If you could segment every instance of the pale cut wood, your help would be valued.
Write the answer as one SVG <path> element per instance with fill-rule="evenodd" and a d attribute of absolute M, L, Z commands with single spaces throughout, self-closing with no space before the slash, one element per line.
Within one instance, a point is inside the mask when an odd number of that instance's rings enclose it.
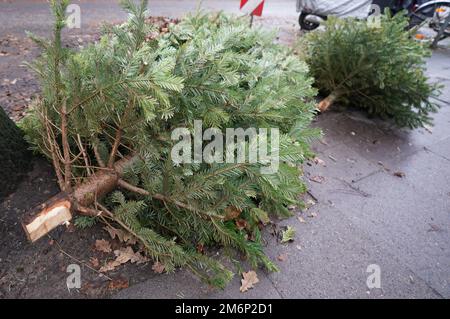
<path fill-rule="evenodd" d="M 70 221 L 72 219 L 71 208 L 71 202 L 68 196 L 64 194 L 60 194 L 50 200 L 45 204 L 38 207 L 33 211 L 38 211 L 38 214 L 33 214 L 27 218 L 25 218 L 23 224 L 22 224 L 28 238 L 32 242 L 34 242 L 58 226 Z"/>
<path fill-rule="evenodd" d="M 334 94 L 331 94 L 326 98 L 319 103 L 317 108 L 320 112 L 324 112 L 328 110 L 333 104 L 336 100 L 337 99 L 337 95 L 333 93 Z"/>
<path fill-rule="evenodd" d="M 116 162 L 113 169 L 100 171 L 86 179 L 84 183 L 80 185 L 69 195 L 63 191 L 43 204 L 34 209 L 30 214 L 23 219 L 22 224 L 28 238 L 32 242 L 34 242 L 51 231 L 53 229 L 71 220 L 72 212 L 80 211 L 85 214 L 89 209 L 92 204 L 117 188 L 119 179 L 122 175 L 124 170 L 127 166 L 132 165 L 138 158 L 138 156 L 132 156 Z"/>

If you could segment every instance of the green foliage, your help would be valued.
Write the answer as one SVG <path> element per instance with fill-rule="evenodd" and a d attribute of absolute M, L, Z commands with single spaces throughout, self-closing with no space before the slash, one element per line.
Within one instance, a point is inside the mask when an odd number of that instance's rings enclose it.
<path fill-rule="evenodd" d="M 269 215 L 290 216 L 288 205 L 299 205 L 298 195 L 306 190 L 298 168 L 311 153 L 308 144 L 320 132 L 308 128 L 315 111 L 313 99 L 315 94 L 306 64 L 298 59 L 285 47 L 274 44 L 274 35 L 257 29 L 249 29 L 246 21 L 220 14 L 214 16 L 199 14 L 188 17 L 167 34 L 151 41 L 144 40 L 151 27 L 143 23 L 147 2 L 143 0 L 139 7 L 127 0 L 124 6 L 131 14 L 127 24 L 108 28 L 100 41 L 79 52 L 65 51 L 59 68 L 54 68 L 55 52 L 62 50 L 56 43 L 41 46 L 44 53 L 34 66 L 41 79 L 43 89 L 42 98 L 37 100 L 22 124 L 34 148 L 52 158 L 47 135 L 49 125 L 59 127 L 61 104 L 65 103 L 68 111 L 70 146 L 72 154 L 80 153 L 80 144 L 85 147 L 91 167 L 98 167 L 108 160 L 117 132 L 121 132 L 120 155 L 139 154 L 139 160 L 125 170 L 124 179 L 130 184 L 147 192 L 148 196 L 124 189 L 112 193 L 103 200 L 119 223 L 138 237 L 151 257 L 163 263 L 167 272 L 183 265 L 212 285 L 224 287 L 233 275 L 221 263 L 197 250 L 198 245 L 232 247 L 242 252 L 253 267 L 263 266 L 272 272 L 278 268 L 263 252 L 259 224 L 268 222 Z M 170 156 L 174 142 L 170 139 L 173 129 L 183 127 L 193 129 L 195 120 L 203 120 L 204 127 L 233 128 L 280 128 L 280 170 L 272 175 L 261 175 L 262 164 L 174 164 Z M 89 174 L 82 156 L 74 158 L 73 175 L 81 183 Z M 243 229 L 237 226 L 235 220 L 226 216 L 230 209 L 240 212 L 238 218 L 246 220 L 247 226 Z M 51 90 L 56 84 L 61 90 L 60 97 L 55 97 L 56 90 Z"/>
<path fill-rule="evenodd" d="M 296 231 L 292 226 L 287 226 L 287 228 L 282 232 L 282 236 L 281 243 L 288 243 L 294 241 L 295 237 Z"/>
<path fill-rule="evenodd" d="M 77 216 L 75 219 L 74 225 L 79 228 L 82 229 L 90 228 L 96 224 L 97 220 L 95 217 L 81 216 Z"/>
<path fill-rule="evenodd" d="M 430 51 L 412 38 L 407 29 L 408 19 L 400 13 L 393 17 L 387 12 L 381 18 L 381 27 L 377 28 L 372 26 L 365 21 L 331 18 L 325 24 L 325 30 L 311 33 L 307 36 L 306 43 L 308 50 L 307 61 L 311 68 L 312 74 L 316 79 L 316 85 L 324 94 L 334 94 L 339 102 L 363 109 L 371 115 L 375 115 L 385 119 L 392 119 L 400 127 L 416 128 L 431 123 L 430 114 L 437 111 L 438 106 L 430 101 L 430 97 L 438 95 L 438 87 L 429 83 L 425 73 L 425 58 L 430 56 Z"/>

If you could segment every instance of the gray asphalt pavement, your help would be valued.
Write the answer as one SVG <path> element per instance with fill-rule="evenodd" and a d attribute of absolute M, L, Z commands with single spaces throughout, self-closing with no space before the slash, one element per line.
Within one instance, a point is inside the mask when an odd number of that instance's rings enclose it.
<path fill-rule="evenodd" d="M 51 18 L 46 1 L 40 0 L 0 0 L 0 33 L 22 34 L 26 30 L 31 30 L 39 34 L 43 34 L 47 33 L 51 26 Z M 124 20 L 126 16 L 120 8 L 117 1 L 113 0 L 76 0 L 71 3 L 80 5 L 81 13 L 81 29 L 73 31 L 85 32 L 89 32 L 89 29 L 105 21 L 111 22 Z M 280 26 L 284 27 L 289 24 L 292 28 L 297 23 L 296 4 L 295 0 L 266 1 L 264 16 L 261 18 L 256 18 L 256 22 L 269 20 L 272 26 Z M 194 12 L 198 9 L 199 0 L 149 0 L 149 10 L 151 15 L 158 16 L 181 17 L 190 12 Z M 201 6 L 202 10 L 209 11 L 218 11 L 222 10 L 230 13 L 239 14 L 239 0 L 203 0 Z"/>
<path fill-rule="evenodd" d="M 443 108 L 435 117 L 435 127 L 413 131 L 400 130 L 383 123 L 371 120 L 356 112 L 339 113 L 331 111 L 318 117 L 315 125 L 321 127 L 326 134 L 324 140 L 315 143 L 314 148 L 325 163 L 306 166 L 306 177 L 314 204 L 307 212 L 297 212 L 307 223 L 301 222 L 298 218 L 282 221 L 280 225 L 292 225 L 297 231 L 295 243 L 281 246 L 272 235 L 265 233 L 268 255 L 275 260 L 282 256 L 283 261 L 277 261 L 281 269 L 280 273 L 268 274 L 263 271 L 258 272 L 260 282 L 247 293 L 239 293 L 240 278 L 235 278 L 230 286 L 223 291 L 211 290 L 184 269 L 172 274 L 156 275 L 151 279 L 121 291 L 116 298 L 378 298 L 450 298 L 450 49 L 437 49 L 429 61 L 428 72 L 431 79 L 442 83 L 446 86 L 439 102 Z M 0 1 L 0 31 L 4 34 L 18 34 L 28 29 L 38 33 L 46 33 L 50 25 L 48 10 L 43 1 Z M 295 1 L 269 1 L 266 6 L 265 17 L 259 21 L 267 26 L 280 27 L 285 37 L 291 39 L 297 36 Z M 79 1 L 82 12 L 82 28 L 76 32 L 87 32 L 102 20 L 119 21 L 125 18 L 114 1 Z M 189 11 L 195 10 L 197 1 L 150 1 L 151 14 L 179 17 Z M 205 1 L 202 6 L 208 10 L 222 10 L 238 13 L 238 0 Z M 369 289 L 366 282 L 370 273 L 366 272 L 369 265 L 377 265 L 381 271 L 381 289 Z M 317 176 L 323 177 L 323 183 L 310 182 Z"/>

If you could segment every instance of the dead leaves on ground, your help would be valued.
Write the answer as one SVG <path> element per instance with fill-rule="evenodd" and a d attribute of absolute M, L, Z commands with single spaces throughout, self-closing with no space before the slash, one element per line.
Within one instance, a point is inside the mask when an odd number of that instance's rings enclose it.
<path fill-rule="evenodd" d="M 235 220 L 236 219 L 241 215 L 242 212 L 243 211 L 233 206 L 230 206 L 225 209 L 225 221 Z"/>
<path fill-rule="evenodd" d="M 121 242 L 131 245 L 133 245 L 137 243 L 137 241 L 136 237 L 129 233 L 123 230 L 114 228 L 115 227 L 107 226 L 103 228 L 109 233 L 109 234 L 112 239 L 115 239 L 117 236 L 117 239 Z"/>
<path fill-rule="evenodd" d="M 107 241 L 103 239 L 99 240 L 96 240 L 95 245 L 95 249 L 98 251 L 106 253 L 110 253 L 112 251 L 110 242 Z"/>
<path fill-rule="evenodd" d="M 105 229 L 113 240 L 116 239 L 122 243 L 127 244 L 127 246 L 114 250 L 114 251 L 110 242 L 104 239 L 96 240 L 95 245 L 95 250 L 105 253 L 109 253 L 114 252 L 115 259 L 107 262 L 101 267 L 98 258 L 94 257 L 90 258 L 90 263 L 95 269 L 100 267 L 99 271 L 103 273 L 115 270 L 119 266 L 127 263 L 136 264 L 142 264 L 149 261 L 147 257 L 139 250 L 134 250 L 132 246 L 138 243 L 136 237 L 123 230 L 115 228 L 111 226 L 106 226 Z M 155 262 L 153 265 L 152 270 L 158 273 L 163 273 L 165 270 L 165 266 L 159 262 Z M 113 245 L 117 248 L 117 243 Z"/>
<path fill-rule="evenodd" d="M 311 181 L 316 183 L 321 184 L 325 182 L 325 177 L 321 176 L 314 176 L 310 177 L 310 179 Z"/>
<path fill-rule="evenodd" d="M 406 176 L 407 175 L 403 172 L 395 172 L 393 175 L 396 177 L 401 178 L 405 178 Z"/>
<path fill-rule="evenodd" d="M 154 263 L 152 267 L 152 270 L 156 273 L 160 274 L 164 272 L 165 268 L 165 266 L 161 263 L 157 261 L 157 262 Z"/>
<path fill-rule="evenodd" d="M 99 262 L 98 258 L 94 257 L 91 257 L 89 261 L 92 267 L 97 268 L 100 266 L 100 262 Z"/>
<path fill-rule="evenodd" d="M 319 158 L 320 157 L 315 157 L 314 160 L 313 160 L 316 165 L 320 165 L 326 167 L 326 165 L 325 161 Z"/>
<path fill-rule="evenodd" d="M 243 292 L 247 292 L 250 288 L 251 289 L 255 287 L 253 286 L 259 282 L 259 280 L 255 271 L 250 271 L 248 272 L 244 272 L 242 275 L 243 279 L 241 279 L 241 283 L 240 292 L 245 293 Z"/>
<path fill-rule="evenodd" d="M 119 250 L 115 250 L 114 253 L 116 257 L 116 259 L 107 263 L 107 264 L 101 267 L 99 271 L 102 272 L 106 272 L 114 270 L 117 267 L 128 262 L 133 263 L 140 264 L 144 263 L 148 261 L 148 259 L 139 252 L 134 252 L 132 247 L 128 246 L 126 248 L 122 248 Z"/>
<path fill-rule="evenodd" d="M 109 282 L 108 287 L 109 290 L 118 290 L 125 289 L 129 287 L 129 283 L 128 279 L 124 278 L 117 278 Z"/>

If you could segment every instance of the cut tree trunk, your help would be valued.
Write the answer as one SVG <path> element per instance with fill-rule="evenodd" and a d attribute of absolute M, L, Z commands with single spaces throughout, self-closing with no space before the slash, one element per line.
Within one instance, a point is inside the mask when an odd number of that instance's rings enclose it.
<path fill-rule="evenodd" d="M 27 143 L 23 138 L 23 135 L 21 131 L 7 115 L 0 105 L 0 168 L 1 173 L 0 182 L 0 201 L 15 189 L 23 177 L 28 171 L 31 165 L 31 158 Z"/>
<path fill-rule="evenodd" d="M 127 166 L 132 165 L 138 158 L 138 156 L 133 156 L 121 160 L 115 163 L 112 169 L 108 169 L 102 170 L 95 174 L 90 176 L 84 183 L 74 189 L 70 195 L 62 192 L 31 211 L 22 221 L 22 225 L 29 240 L 33 242 L 45 235 L 58 226 L 69 222 L 72 218 L 72 212 L 78 212 L 83 215 L 95 216 L 96 211 L 89 207 L 109 193 L 113 191 L 119 186 L 119 182 L 124 170 Z"/>
<path fill-rule="evenodd" d="M 328 110 L 334 103 L 337 100 L 338 96 L 336 93 L 333 93 L 331 94 L 319 103 L 317 108 L 318 108 L 320 112 L 324 112 Z"/>

